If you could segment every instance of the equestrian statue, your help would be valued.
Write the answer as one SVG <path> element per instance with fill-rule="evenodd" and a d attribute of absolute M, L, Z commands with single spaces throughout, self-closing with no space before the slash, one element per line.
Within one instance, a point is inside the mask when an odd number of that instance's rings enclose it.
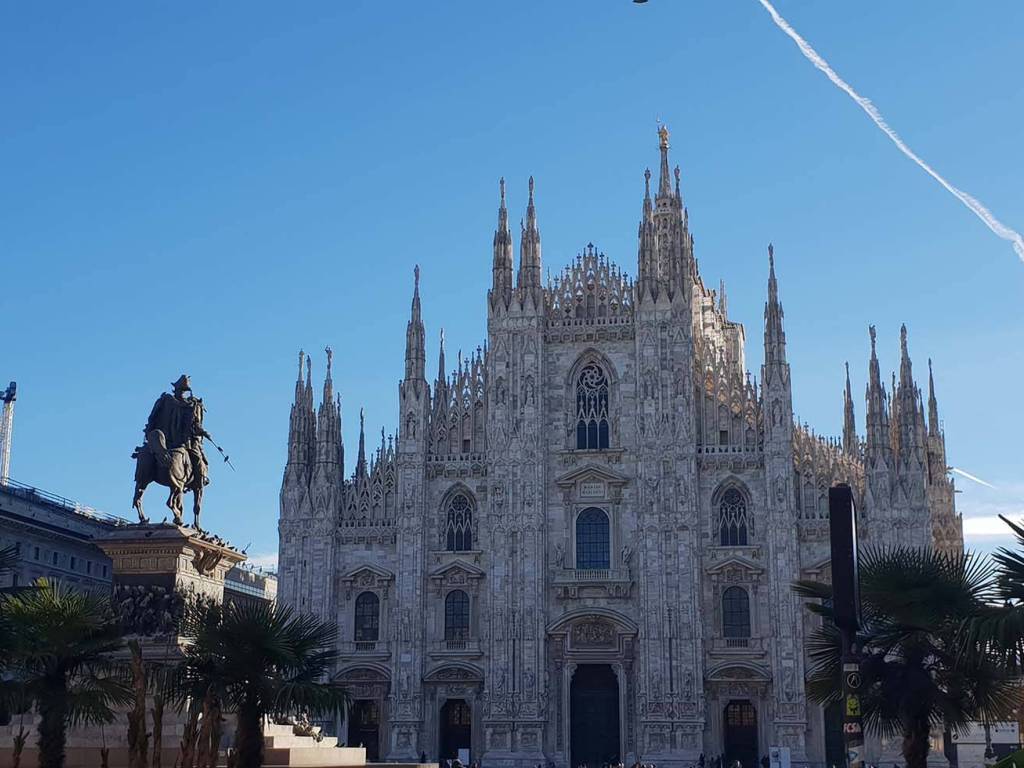
<path fill-rule="evenodd" d="M 149 522 L 143 511 L 142 499 L 145 489 L 152 482 L 168 487 L 169 495 L 166 504 L 173 514 L 175 525 L 183 526 L 183 497 L 186 490 L 193 493 L 194 528 L 200 530 L 200 515 L 204 488 L 209 482 L 209 465 L 203 449 L 203 439 L 213 440 L 203 426 L 204 408 L 202 399 L 193 396 L 189 377 L 183 373 L 172 385 L 173 393 L 162 393 L 154 405 L 144 430 L 145 442 L 134 450 L 132 458 L 136 459 L 134 500 L 132 505 L 138 513 L 140 524 Z"/>

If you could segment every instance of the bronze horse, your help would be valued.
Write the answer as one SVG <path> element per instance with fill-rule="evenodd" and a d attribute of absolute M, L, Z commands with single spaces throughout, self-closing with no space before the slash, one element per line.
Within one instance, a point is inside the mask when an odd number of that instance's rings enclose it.
<path fill-rule="evenodd" d="M 139 523 L 147 523 L 148 519 L 144 514 L 142 500 L 145 489 L 152 481 L 169 488 L 169 495 L 166 503 L 173 515 L 175 525 L 183 526 L 183 497 L 186 490 L 193 493 L 194 528 L 200 530 L 200 515 L 204 484 L 201 477 L 194 472 L 192 460 L 187 449 L 183 447 L 168 449 L 163 431 L 155 428 L 146 434 L 146 445 L 137 447 L 131 457 L 136 459 L 135 488 L 133 506 L 139 514 Z"/>

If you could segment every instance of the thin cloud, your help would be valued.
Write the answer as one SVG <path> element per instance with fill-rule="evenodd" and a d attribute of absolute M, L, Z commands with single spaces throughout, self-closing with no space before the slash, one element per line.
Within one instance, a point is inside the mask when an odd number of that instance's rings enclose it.
<path fill-rule="evenodd" d="M 994 490 L 998 490 L 996 486 L 976 476 L 956 467 L 951 467 L 950 470 L 955 473 L 960 475 L 976 483 Z"/>
<path fill-rule="evenodd" d="M 276 570 L 278 565 L 278 553 L 274 553 L 258 554 L 249 556 L 247 560 L 247 564 L 252 566 L 259 567 L 266 569 Z"/>
<path fill-rule="evenodd" d="M 776 26 L 792 39 L 804 56 L 865 111 L 879 129 L 883 131 L 903 154 L 910 159 L 965 205 L 970 210 L 997 236 L 1011 243 L 1020 260 L 1024 263 L 1024 236 L 1003 224 L 979 201 L 969 194 L 951 184 L 914 152 L 888 124 L 870 100 L 860 95 L 832 69 L 830 65 L 802 38 L 776 10 L 768 0 L 757 0 L 768 12 Z"/>
<path fill-rule="evenodd" d="M 980 516 L 978 517 L 963 518 L 963 532 L 966 537 L 1013 537 L 1013 531 L 1004 521 L 997 516 Z"/>

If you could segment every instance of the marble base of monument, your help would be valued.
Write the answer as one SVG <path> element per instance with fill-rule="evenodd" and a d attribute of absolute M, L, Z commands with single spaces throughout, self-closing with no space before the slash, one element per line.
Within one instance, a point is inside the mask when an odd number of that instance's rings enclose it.
<path fill-rule="evenodd" d="M 201 595 L 219 601 L 223 600 L 225 575 L 231 568 L 245 560 L 246 556 L 216 536 L 189 528 L 163 523 L 124 526 L 95 542 L 112 561 L 114 586 L 129 585 L 160 586 L 166 589 Z"/>

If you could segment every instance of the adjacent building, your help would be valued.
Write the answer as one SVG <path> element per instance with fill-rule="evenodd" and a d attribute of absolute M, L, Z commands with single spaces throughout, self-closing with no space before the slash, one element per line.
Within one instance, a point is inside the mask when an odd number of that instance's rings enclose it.
<path fill-rule="evenodd" d="M 18 554 L 17 564 L 0 588 L 28 586 L 40 577 L 88 590 L 111 591 L 113 583 L 113 570 L 110 558 L 95 544 L 95 540 L 130 525 L 129 521 L 104 513 L 49 492 L 10 480 L 0 487 L 0 548 L 14 546 Z M 273 571 L 242 564 L 228 570 L 224 581 L 225 599 L 236 602 L 256 600 L 274 602 L 277 594 L 277 576 Z"/>
<path fill-rule="evenodd" d="M 914 376 L 906 327 L 899 333 L 900 368 L 890 384 L 883 381 L 871 327 L 863 433 L 858 428 L 847 369 L 842 438 L 823 438 L 795 421 L 782 298 L 773 249 L 768 247 L 762 366 L 756 378 L 745 368 L 746 329 L 729 316 L 725 287 L 710 289 L 699 273 L 678 170 L 670 167 L 668 132 L 660 131 L 660 172 L 644 174 L 635 280 L 590 243 L 550 280 L 542 280 L 541 237 L 532 177 L 516 262 L 503 180 L 491 259 L 492 287 L 480 300 L 488 321 L 485 344 L 451 361 L 442 343 L 435 375 L 428 378 L 418 266 L 407 327 L 404 373 L 396 395 L 398 433 L 368 447 L 362 418 L 354 462 L 343 446 L 330 349 L 319 405 L 309 359 L 300 355 L 280 504 L 280 599 L 341 625 L 343 662 L 337 672 L 354 697 L 346 742 L 367 745 L 370 757 L 399 761 L 453 757 L 465 750 L 488 766 L 578 765 L 637 760 L 681 767 L 722 754 L 753 768 L 773 745 L 789 746 L 794 764 L 843 764 L 840 716 L 807 700 L 805 638 L 815 622 L 789 588 L 796 578 L 829 579 L 827 488 L 840 480 L 856 489 L 862 536 L 870 544 L 907 544 L 959 551 L 963 545 L 930 365 L 926 398 Z M 893 758 L 886 744 L 872 743 L 869 762 Z"/>

